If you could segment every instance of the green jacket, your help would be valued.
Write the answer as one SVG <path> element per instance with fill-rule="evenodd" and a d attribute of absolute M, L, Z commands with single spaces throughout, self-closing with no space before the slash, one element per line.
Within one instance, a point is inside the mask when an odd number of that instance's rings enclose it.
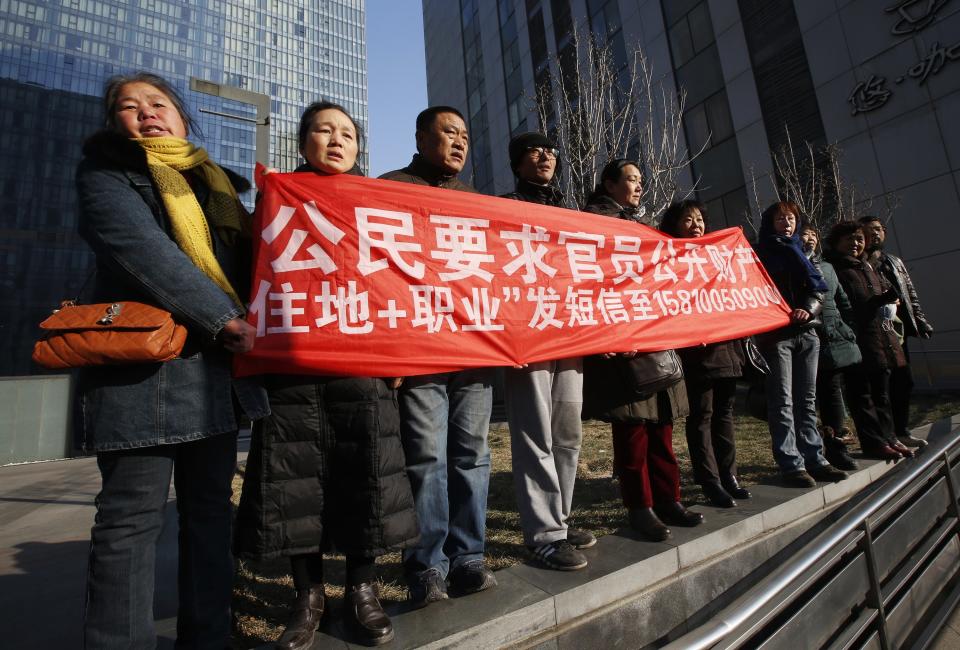
<path fill-rule="evenodd" d="M 852 306 L 839 280 L 833 265 L 825 261 L 815 260 L 815 264 L 818 265 L 828 287 L 824 300 L 821 316 L 822 324 L 816 328 L 821 342 L 819 364 L 822 369 L 841 369 L 861 362 L 862 356 L 853 330 L 848 323 L 853 321 L 853 311 Z"/>

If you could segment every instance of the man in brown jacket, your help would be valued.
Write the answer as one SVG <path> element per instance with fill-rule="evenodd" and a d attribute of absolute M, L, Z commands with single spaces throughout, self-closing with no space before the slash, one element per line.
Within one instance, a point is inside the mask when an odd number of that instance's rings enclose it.
<path fill-rule="evenodd" d="M 413 490 L 421 535 L 418 547 L 404 551 L 404 561 L 412 604 L 418 608 L 447 597 L 447 584 L 454 593 L 467 594 L 485 590 L 498 584 L 484 561 L 485 521 L 490 468 L 490 455 L 487 440 L 492 404 L 491 369 L 468 369 L 406 378 L 400 392 L 401 429 L 408 474 Z M 466 162 L 469 146 L 468 130 L 461 112 L 449 106 L 433 106 L 421 112 L 416 121 L 417 152 L 408 166 L 382 175 L 383 179 L 469 192 L 477 190 L 456 178 Z"/>

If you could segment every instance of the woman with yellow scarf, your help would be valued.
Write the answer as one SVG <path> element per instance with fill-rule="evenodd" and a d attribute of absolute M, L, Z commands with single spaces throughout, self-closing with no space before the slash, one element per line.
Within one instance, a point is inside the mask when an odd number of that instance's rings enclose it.
<path fill-rule="evenodd" d="M 236 193 L 248 190 L 250 183 L 210 161 L 205 150 L 186 140 L 192 123 L 177 92 L 164 80 L 149 73 L 110 78 L 104 92 L 106 128 L 87 140 L 77 175 L 80 232 L 97 256 L 93 302 L 142 302 L 167 310 L 189 333 L 180 357 L 161 363 L 83 368 L 78 380 L 85 448 L 96 453 L 102 478 L 91 542 L 84 631 L 86 648 L 155 648 L 153 609 L 156 544 L 162 529 L 171 476 L 175 486 L 179 521 L 178 644 L 187 647 L 224 647 L 228 645 L 233 567 L 230 551 L 232 479 L 236 461 L 236 434 L 242 420 L 262 418 L 268 411 L 264 390 L 253 383 L 231 378 L 232 355 L 252 349 L 256 330 L 243 319 L 249 272 L 249 218 Z"/>

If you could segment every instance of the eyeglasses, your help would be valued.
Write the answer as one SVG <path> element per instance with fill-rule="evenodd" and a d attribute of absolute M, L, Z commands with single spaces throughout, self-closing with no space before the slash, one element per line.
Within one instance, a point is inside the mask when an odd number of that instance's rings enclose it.
<path fill-rule="evenodd" d="M 558 148 L 546 147 L 532 147 L 527 149 L 527 155 L 532 154 L 536 158 L 546 157 L 548 159 L 557 159 L 559 152 Z"/>

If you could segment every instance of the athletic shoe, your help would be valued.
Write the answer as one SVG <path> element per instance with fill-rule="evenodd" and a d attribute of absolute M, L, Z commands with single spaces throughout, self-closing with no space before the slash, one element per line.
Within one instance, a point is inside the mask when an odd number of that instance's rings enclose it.
<path fill-rule="evenodd" d="M 592 547 L 596 545 L 597 541 L 596 537 L 587 531 L 574 528 L 567 528 L 567 541 L 576 549 L 584 549 Z"/>
<path fill-rule="evenodd" d="M 527 547 L 533 557 L 546 567 L 563 571 L 572 571 L 582 569 L 587 566 L 588 562 L 587 558 L 564 539 L 534 547 Z"/>
<path fill-rule="evenodd" d="M 450 589 L 456 595 L 465 595 L 479 592 L 493 587 L 498 584 L 493 572 L 486 567 L 483 559 L 476 559 L 464 563 L 452 571 L 448 577 Z"/>
<path fill-rule="evenodd" d="M 409 602 L 415 608 L 422 608 L 433 602 L 443 600 L 448 598 L 446 584 L 438 569 L 434 568 L 430 568 L 416 576 L 415 582 L 409 585 Z"/>

